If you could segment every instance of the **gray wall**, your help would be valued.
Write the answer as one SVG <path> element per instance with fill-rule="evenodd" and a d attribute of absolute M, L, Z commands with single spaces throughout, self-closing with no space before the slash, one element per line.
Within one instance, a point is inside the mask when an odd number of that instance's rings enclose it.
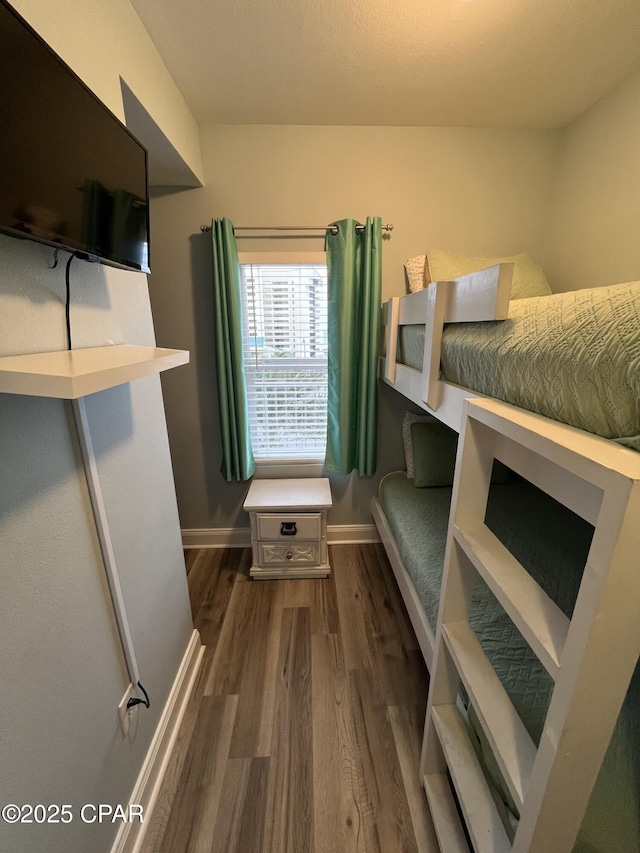
<path fill-rule="evenodd" d="M 87 397 L 87 409 L 124 597 L 143 682 L 152 700 L 151 708 L 138 713 L 138 725 L 126 741 L 120 731 L 117 708 L 129 681 L 120 645 L 96 535 L 69 401 L 0 394 L 0 750 L 0 803 L 70 803 L 77 809 L 84 803 L 127 803 L 192 631 L 160 382 L 157 375 Z M 35 244 L 0 235 L 0 355 L 64 349 L 64 262 L 51 271 L 53 251 Z M 146 277 L 76 261 L 71 265 L 73 342 L 76 347 L 125 342 L 154 343 Z M 77 818 L 67 826 L 11 826 L 0 821 L 0 850 L 29 853 L 108 850 L 118 826 L 85 825 Z"/>
<path fill-rule="evenodd" d="M 151 709 L 139 711 L 138 722 L 126 741 L 121 734 L 117 710 L 129 681 L 120 645 L 91 510 L 69 402 L 0 394 L 0 803 L 69 803 L 77 810 L 85 803 L 127 803 L 192 632 L 192 627 L 160 381 L 156 375 L 87 398 L 87 410 L 124 599 L 143 684 L 151 696 Z M 120 79 L 127 81 L 183 162 L 200 172 L 198 127 L 128 0 L 64 0 L 12 0 L 17 9 L 115 114 L 124 119 Z M 0 356 L 65 349 L 64 294 L 64 252 L 56 269 L 51 269 L 52 249 L 0 235 Z M 75 261 L 71 267 L 73 345 L 82 347 L 121 343 L 154 344 L 147 277 Z M 84 825 L 77 815 L 70 825 L 14 827 L 0 821 L 0 850 L 21 853 L 98 853 L 109 850 L 118 825 Z"/>
<path fill-rule="evenodd" d="M 562 130 L 560 163 L 544 258 L 545 268 L 555 281 L 558 289 L 568 290 L 613 284 L 640 279 L 640 119 L 640 69 Z"/>
<path fill-rule="evenodd" d="M 540 258 L 557 153 L 558 132 L 549 131 L 448 128 L 400 128 L 213 126 L 203 129 L 201 139 L 205 187 L 176 194 L 157 192 L 151 207 L 154 261 L 150 287 L 158 344 L 191 349 L 192 361 L 188 368 L 162 377 L 182 529 L 247 527 L 249 521 L 241 506 L 247 485 L 226 483 L 219 473 L 221 457 L 214 369 L 210 241 L 198 228 L 215 217 L 228 216 L 238 225 L 321 224 L 347 216 L 379 215 L 396 227 L 383 249 L 383 298 L 404 292 L 403 260 L 432 246 L 474 255 L 504 254 L 525 250 Z M 334 506 L 329 515 L 329 524 L 371 523 L 370 501 L 382 473 L 403 466 L 401 423 L 407 402 L 386 386 L 380 386 L 379 461 L 377 477 L 331 476 Z M 322 249 L 322 240 L 239 240 L 240 250 Z"/>

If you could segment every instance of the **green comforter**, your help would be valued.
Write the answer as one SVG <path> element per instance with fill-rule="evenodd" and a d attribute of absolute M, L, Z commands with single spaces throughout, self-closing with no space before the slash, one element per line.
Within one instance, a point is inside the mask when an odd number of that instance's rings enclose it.
<path fill-rule="evenodd" d="M 640 450 L 640 282 L 623 284 L 511 301 L 508 320 L 496 322 L 451 324 L 444 329 L 441 364 L 443 378 L 453 383 L 505 401 Z M 398 360 L 417 369 L 422 367 L 424 327 L 404 326 L 401 332 Z"/>

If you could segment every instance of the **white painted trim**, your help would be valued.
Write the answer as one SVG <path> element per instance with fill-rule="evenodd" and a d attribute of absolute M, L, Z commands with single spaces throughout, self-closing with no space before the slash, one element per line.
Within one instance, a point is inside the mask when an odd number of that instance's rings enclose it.
<path fill-rule="evenodd" d="M 338 544 L 362 544 L 379 543 L 381 540 L 375 524 L 357 524 L 353 525 L 328 525 L 327 529 L 328 541 L 329 545 Z"/>
<path fill-rule="evenodd" d="M 297 479 L 299 478 L 310 479 L 322 478 L 324 456 L 322 460 L 256 460 L 256 470 L 254 475 L 254 479 Z"/>
<path fill-rule="evenodd" d="M 250 527 L 244 528 L 212 528 L 186 529 L 182 530 L 182 543 L 184 549 L 219 548 L 239 548 L 251 546 Z"/>
<path fill-rule="evenodd" d="M 194 629 L 180 666 L 137 780 L 129 799 L 129 803 L 142 805 L 143 809 L 144 822 L 122 823 L 110 853 L 139 853 L 142 847 L 145 833 L 150 823 L 152 814 L 167 767 L 173 751 L 189 700 L 193 691 L 206 647 L 201 644 L 199 632 Z"/>
<path fill-rule="evenodd" d="M 217 548 L 230 548 L 251 547 L 250 528 L 210 528 L 208 529 L 188 529 L 182 530 L 182 544 L 184 549 Z M 374 524 L 357 524 L 353 525 L 328 525 L 328 544 L 366 544 L 380 542 L 380 537 Z"/>
<path fill-rule="evenodd" d="M 128 620 L 107 517 L 87 415 L 84 396 L 71 401 L 72 409 L 80 446 L 86 480 L 97 534 L 103 559 L 103 564 L 111 596 L 113 609 L 130 680 L 137 693 L 140 676 Z"/>

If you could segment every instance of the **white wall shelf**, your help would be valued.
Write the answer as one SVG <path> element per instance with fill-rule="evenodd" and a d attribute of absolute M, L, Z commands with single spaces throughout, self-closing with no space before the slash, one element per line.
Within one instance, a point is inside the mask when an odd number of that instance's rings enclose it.
<path fill-rule="evenodd" d="M 114 345 L 73 350 L 0 357 L 0 393 L 7 393 L 68 399 L 75 399 L 188 363 L 189 351 L 134 345 Z"/>

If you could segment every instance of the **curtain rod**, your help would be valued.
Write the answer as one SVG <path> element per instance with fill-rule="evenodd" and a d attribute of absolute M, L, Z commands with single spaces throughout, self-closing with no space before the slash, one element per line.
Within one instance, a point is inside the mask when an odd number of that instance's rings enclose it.
<path fill-rule="evenodd" d="M 292 231 L 325 231 L 330 230 L 332 234 L 337 234 L 338 226 L 332 226 L 234 226 L 234 231 Z M 391 232 L 394 226 L 391 224 L 381 225 L 382 231 Z M 211 231 L 211 226 L 205 225 L 200 225 L 200 231 L 204 233 Z M 357 226 L 357 228 L 361 228 L 365 226 Z"/>

